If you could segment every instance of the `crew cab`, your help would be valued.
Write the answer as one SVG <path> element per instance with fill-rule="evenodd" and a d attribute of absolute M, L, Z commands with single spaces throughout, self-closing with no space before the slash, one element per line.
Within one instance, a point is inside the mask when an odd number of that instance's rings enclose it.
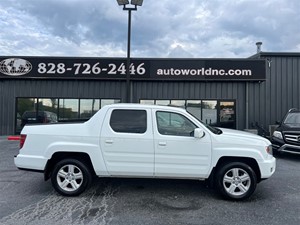
<path fill-rule="evenodd" d="M 30 125 L 24 127 L 21 133 L 19 154 L 15 158 L 15 165 L 20 169 L 43 172 L 45 180 L 50 179 L 55 190 L 59 193 L 66 196 L 75 196 L 80 194 L 90 186 L 93 176 L 104 177 L 117 177 L 179 179 L 209 180 L 225 198 L 239 200 L 247 198 L 255 191 L 257 183 L 272 176 L 276 167 L 276 161 L 272 154 L 271 144 L 267 139 L 253 134 L 235 130 L 216 128 L 206 125 L 191 115 L 186 110 L 174 107 L 132 104 L 115 104 L 103 107 L 89 121 L 79 124 L 64 124 Z"/>

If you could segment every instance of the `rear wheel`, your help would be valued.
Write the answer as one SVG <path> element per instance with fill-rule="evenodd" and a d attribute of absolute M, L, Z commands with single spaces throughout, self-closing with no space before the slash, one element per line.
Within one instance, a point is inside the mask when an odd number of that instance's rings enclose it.
<path fill-rule="evenodd" d="M 89 169 L 85 164 L 80 161 L 76 159 L 64 159 L 56 164 L 52 173 L 51 180 L 53 186 L 56 191 L 62 195 L 67 196 L 76 196 L 80 194 L 87 189 L 90 185 L 92 180 L 92 176 Z"/>
<path fill-rule="evenodd" d="M 217 173 L 216 180 L 217 178 L 217 187 L 219 191 L 225 198 L 229 199 L 238 200 L 242 200 L 248 198 L 255 191 L 257 182 L 257 178 L 255 173 L 251 167 L 244 163 L 238 162 L 230 162 L 232 163 L 225 164 L 220 167 Z"/>

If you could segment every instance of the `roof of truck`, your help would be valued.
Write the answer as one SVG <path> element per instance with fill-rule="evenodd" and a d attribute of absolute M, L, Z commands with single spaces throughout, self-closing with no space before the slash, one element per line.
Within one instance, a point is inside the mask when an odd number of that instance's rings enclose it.
<path fill-rule="evenodd" d="M 176 107 L 172 106 L 168 106 L 154 105 L 146 104 L 128 103 L 116 103 L 118 104 L 113 104 L 104 106 L 103 109 L 104 107 L 113 108 L 135 108 L 146 109 L 144 108 L 150 109 L 148 108 L 155 109 L 161 109 L 161 110 L 165 109 L 165 110 L 169 109 L 186 111 L 184 108 Z"/>

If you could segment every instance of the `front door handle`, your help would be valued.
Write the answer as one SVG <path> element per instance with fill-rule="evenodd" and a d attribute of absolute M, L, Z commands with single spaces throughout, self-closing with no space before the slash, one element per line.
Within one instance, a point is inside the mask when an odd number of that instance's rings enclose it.
<path fill-rule="evenodd" d="M 108 139 L 110 140 L 105 140 L 105 143 L 108 144 L 113 144 L 113 140 Z"/>
<path fill-rule="evenodd" d="M 165 142 L 159 142 L 159 144 L 158 142 L 159 146 L 166 146 L 168 144 Z"/>

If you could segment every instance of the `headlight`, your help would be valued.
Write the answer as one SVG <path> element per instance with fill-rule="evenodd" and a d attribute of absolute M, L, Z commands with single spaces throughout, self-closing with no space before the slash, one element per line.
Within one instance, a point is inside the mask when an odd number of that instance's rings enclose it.
<path fill-rule="evenodd" d="M 272 149 L 272 145 L 270 145 L 265 148 L 267 153 L 272 155 L 273 153 Z"/>
<path fill-rule="evenodd" d="M 282 133 L 278 131 L 274 131 L 273 136 L 280 139 L 283 139 Z"/>

